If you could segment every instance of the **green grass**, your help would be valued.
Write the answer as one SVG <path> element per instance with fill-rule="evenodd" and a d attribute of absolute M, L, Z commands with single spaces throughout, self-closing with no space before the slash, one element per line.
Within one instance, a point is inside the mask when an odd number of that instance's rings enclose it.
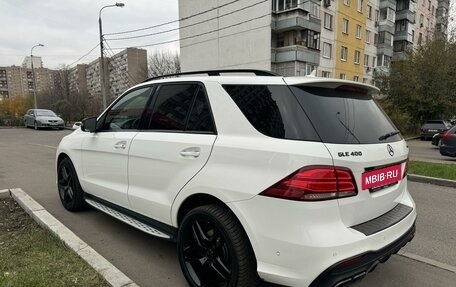
<path fill-rule="evenodd" d="M 35 287 L 88 286 L 109 286 L 109 284 L 94 270 L 74 252 L 68 248 L 57 238 L 50 233 L 39 226 L 27 215 L 19 215 L 8 218 L 0 218 L 0 287 L 7 287 L 12 286 Z M 15 220 L 17 222 L 11 225 L 11 220 Z"/>
<path fill-rule="evenodd" d="M 409 173 L 414 174 L 432 177 L 441 178 L 445 179 L 456 180 L 456 164 L 444 164 L 428 162 L 418 161 L 410 161 L 409 166 Z"/>

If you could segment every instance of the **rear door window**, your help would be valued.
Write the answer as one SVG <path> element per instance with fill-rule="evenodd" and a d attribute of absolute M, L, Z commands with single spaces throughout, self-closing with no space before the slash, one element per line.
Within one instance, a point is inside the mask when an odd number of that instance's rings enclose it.
<path fill-rule="evenodd" d="M 267 136 L 283 139 L 320 141 L 308 118 L 294 96 L 286 85 L 223 85 L 224 88 L 231 97 L 247 119 L 254 128 L 261 133 Z"/>
<path fill-rule="evenodd" d="M 402 137 L 398 134 L 382 139 L 382 136 L 392 132 L 397 131 L 397 129 L 387 116 L 377 105 L 373 99 L 362 90 L 354 89 L 349 87 L 332 89 L 328 88 L 297 86 L 290 86 L 292 91 L 310 119 L 323 142 L 327 143 L 350 144 L 369 144 L 399 141 Z"/>

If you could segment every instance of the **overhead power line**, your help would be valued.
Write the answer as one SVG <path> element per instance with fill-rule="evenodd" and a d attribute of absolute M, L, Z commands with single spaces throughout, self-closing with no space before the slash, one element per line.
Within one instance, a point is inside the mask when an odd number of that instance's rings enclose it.
<path fill-rule="evenodd" d="M 171 24 L 184 20 L 185 20 L 204 14 L 218 9 L 227 6 L 236 2 L 241 1 L 239 0 L 235 0 L 224 4 L 192 15 L 175 20 L 151 26 L 137 29 L 124 31 L 111 33 L 107 33 L 105 34 L 106 36 L 111 35 L 115 35 L 131 33 L 152 29 Z"/>
<path fill-rule="evenodd" d="M 238 9 L 222 15 L 220 15 L 204 20 L 180 27 L 162 31 L 146 34 L 133 36 L 117 38 L 107 38 L 106 40 L 116 41 L 120 40 L 124 40 L 133 39 L 152 36 L 167 33 L 194 26 L 207 22 L 227 16 L 248 9 L 268 1 L 270 0 L 262 0 L 264 1 L 257 2 L 253 4 Z"/>
<path fill-rule="evenodd" d="M 181 40 L 185 40 L 193 38 L 198 37 L 216 32 L 217 32 L 231 28 L 237 26 L 250 22 L 269 16 L 270 16 L 270 13 L 244 21 L 221 28 L 202 33 L 195 35 L 178 39 L 160 42 L 148 44 L 144 45 L 134 46 L 135 48 L 139 48 L 155 46 L 171 43 L 176 42 Z M 113 50 L 120 50 L 128 48 L 134 48 L 131 46 L 129 47 L 117 47 L 111 49 Z"/>
<path fill-rule="evenodd" d="M 82 56 L 77 60 L 73 62 L 69 65 L 71 67 L 72 66 L 87 56 L 100 45 L 99 43 L 88 52 Z"/>

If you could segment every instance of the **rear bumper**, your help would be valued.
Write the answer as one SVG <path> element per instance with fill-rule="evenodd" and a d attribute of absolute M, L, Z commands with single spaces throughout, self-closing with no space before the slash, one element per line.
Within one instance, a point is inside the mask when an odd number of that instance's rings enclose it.
<path fill-rule="evenodd" d="M 386 260 L 390 254 L 397 252 L 403 245 L 413 238 L 416 215 L 415 205 L 409 193 L 405 191 L 394 203 L 408 206 L 412 210 L 390 226 L 388 224 L 383 228 L 370 235 L 351 227 L 346 226 L 341 218 L 337 201 L 325 201 L 317 203 L 295 202 L 261 196 L 257 196 L 249 200 L 227 203 L 244 227 L 254 250 L 257 262 L 257 270 L 260 277 L 266 281 L 287 286 L 330 286 L 335 283 L 346 280 L 352 280 L 367 273 L 379 262 Z M 365 254 L 356 265 L 351 265 L 341 269 L 340 263 L 357 257 Z M 328 284 L 322 282 L 329 279 Z"/>
<path fill-rule="evenodd" d="M 374 269 L 380 263 L 384 263 L 391 255 L 396 253 L 404 246 L 414 238 L 416 228 L 415 224 L 402 236 L 387 246 L 377 251 L 371 252 L 367 252 L 337 263 L 327 269 L 314 280 L 310 286 L 312 287 L 321 286 L 340 286 L 347 283 L 361 278 Z"/>
<path fill-rule="evenodd" d="M 37 122 L 37 126 L 41 128 L 64 128 L 64 124 L 60 124 L 46 123 Z"/>

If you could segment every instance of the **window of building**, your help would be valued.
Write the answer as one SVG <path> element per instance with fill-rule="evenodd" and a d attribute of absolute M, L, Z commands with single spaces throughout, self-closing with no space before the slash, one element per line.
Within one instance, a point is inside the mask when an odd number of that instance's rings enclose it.
<path fill-rule="evenodd" d="M 341 48 L 341 60 L 343 61 L 347 61 L 348 48 L 343 46 Z"/>
<path fill-rule="evenodd" d="M 359 76 L 354 76 L 353 80 L 356 82 L 360 81 L 359 80 Z"/>
<path fill-rule="evenodd" d="M 420 14 L 420 27 L 423 27 L 424 17 L 424 15 L 422 14 Z"/>
<path fill-rule="evenodd" d="M 370 43 L 371 33 L 371 31 L 367 30 L 366 31 L 366 37 L 365 35 L 366 39 L 366 43 Z"/>
<path fill-rule="evenodd" d="M 345 80 L 346 78 L 346 74 L 344 73 L 340 73 L 340 79 Z"/>
<path fill-rule="evenodd" d="M 332 26 L 333 16 L 331 14 L 325 13 L 324 14 L 324 28 L 331 30 L 332 30 Z"/>
<path fill-rule="evenodd" d="M 379 31 L 378 42 L 380 44 L 385 44 L 385 37 L 386 33 L 385 31 L 381 31 L 380 33 Z"/>
<path fill-rule="evenodd" d="M 323 45 L 323 57 L 326 58 L 330 59 L 331 57 L 331 55 L 332 45 L 329 43 L 324 42 Z"/>
<path fill-rule="evenodd" d="M 402 31 L 407 31 L 407 26 L 408 20 L 404 19 L 405 20 L 400 20 L 396 21 L 395 27 L 395 31 L 397 32 Z"/>
<path fill-rule="evenodd" d="M 362 14 L 363 10 L 363 0 L 359 0 L 357 1 L 358 5 L 357 8 L 358 12 L 361 12 Z"/>
<path fill-rule="evenodd" d="M 362 29 L 361 25 L 356 25 L 356 37 L 357 39 L 361 39 L 362 35 L 361 37 L 361 29 Z"/>
<path fill-rule="evenodd" d="M 328 71 L 322 71 L 322 77 L 326 78 L 330 78 L 331 76 L 330 77 L 330 72 Z"/>
<path fill-rule="evenodd" d="M 380 14 L 379 10 L 376 10 L 375 13 L 375 21 L 378 22 L 379 22 Z"/>
<path fill-rule="evenodd" d="M 372 57 L 372 67 L 376 67 L 376 57 Z"/>
<path fill-rule="evenodd" d="M 310 13 L 313 17 L 318 18 L 320 18 L 320 3 L 316 3 L 311 1 L 310 3 L 311 7 L 311 9 Z"/>
<path fill-rule="evenodd" d="M 316 71 L 317 66 L 312 64 L 306 63 L 306 74 L 304 75 L 310 75 L 315 69 Z"/>
<path fill-rule="evenodd" d="M 411 0 L 397 0 L 396 5 L 396 11 L 400 11 L 404 10 L 409 9 L 409 1 Z"/>
<path fill-rule="evenodd" d="M 344 1 L 344 5 L 349 6 L 350 6 L 350 0 L 344 0 L 343 3 Z"/>
<path fill-rule="evenodd" d="M 372 19 L 372 6 L 368 5 L 367 6 L 367 19 L 373 20 Z"/>
<path fill-rule="evenodd" d="M 306 47 L 319 50 L 320 48 L 320 33 L 312 30 L 304 30 L 301 32 L 302 40 L 303 38 L 306 42 Z"/>
<path fill-rule="evenodd" d="M 272 10 L 275 11 L 283 11 L 291 9 L 296 8 L 298 4 L 298 0 L 273 0 L 272 3 Z"/>
<path fill-rule="evenodd" d="M 430 11 L 431 7 L 431 0 L 428 0 L 428 11 Z"/>
<path fill-rule="evenodd" d="M 376 32 L 374 35 L 374 45 L 377 45 L 378 43 L 378 35 Z"/>
<path fill-rule="evenodd" d="M 402 52 L 406 51 L 407 46 L 407 42 L 405 41 L 394 41 L 393 46 L 393 51 L 396 52 Z"/>
<path fill-rule="evenodd" d="M 360 51 L 355 50 L 354 55 L 354 62 L 355 64 L 359 64 L 360 62 Z"/>
<path fill-rule="evenodd" d="M 369 55 L 365 54 L 364 57 L 364 66 L 368 67 L 369 65 Z"/>
<path fill-rule="evenodd" d="M 363 83 L 367 83 L 368 81 L 368 79 L 367 78 L 363 78 Z"/>
<path fill-rule="evenodd" d="M 348 34 L 348 30 L 349 20 L 347 19 L 343 19 L 342 26 L 342 31 L 344 34 Z"/>

